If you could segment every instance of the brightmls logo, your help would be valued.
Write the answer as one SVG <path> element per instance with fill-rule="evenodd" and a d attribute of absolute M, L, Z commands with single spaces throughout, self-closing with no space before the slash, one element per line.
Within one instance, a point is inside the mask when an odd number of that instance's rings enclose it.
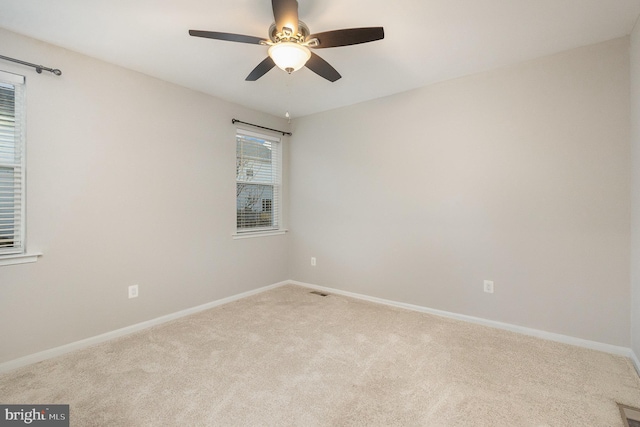
<path fill-rule="evenodd" d="M 46 421 L 46 410 L 43 410 L 37 413 L 35 408 L 25 412 L 23 408 L 19 411 L 11 411 L 7 408 L 5 408 L 5 421 L 24 421 L 25 424 L 29 424 L 35 421 Z"/>
<path fill-rule="evenodd" d="M 30 425 L 42 427 L 69 427 L 69 405 L 0 405 L 0 427 L 9 426 L 19 426 Z"/>

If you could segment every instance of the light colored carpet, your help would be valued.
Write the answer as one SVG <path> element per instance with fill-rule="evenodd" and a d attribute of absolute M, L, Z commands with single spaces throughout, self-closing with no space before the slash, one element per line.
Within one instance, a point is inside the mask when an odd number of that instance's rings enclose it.
<path fill-rule="evenodd" d="M 60 403 L 71 404 L 71 426 L 321 426 L 332 425 L 391 426 L 623 426 L 616 402 L 640 407 L 640 381 L 630 362 L 625 358 L 417 312 L 402 310 L 334 295 L 320 297 L 298 286 L 286 286 L 54 359 L 35 364 L 0 376 L 0 403 Z"/>

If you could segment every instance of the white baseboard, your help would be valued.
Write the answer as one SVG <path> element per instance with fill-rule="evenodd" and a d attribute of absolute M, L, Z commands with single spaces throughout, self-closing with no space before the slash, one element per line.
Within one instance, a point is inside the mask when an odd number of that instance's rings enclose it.
<path fill-rule="evenodd" d="M 384 299 L 322 286 L 291 280 L 287 280 L 194 307 L 99 335 L 40 352 L 6 362 L 0 364 L 0 374 L 5 372 L 91 346 L 136 332 L 176 319 L 190 315 L 279 287 L 288 284 L 292 284 L 312 289 L 376 303 L 440 316 L 527 335 L 558 342 L 605 352 L 630 358 L 640 376 L 640 361 L 634 352 L 629 348 L 617 346 L 515 325 L 421 306 Z"/>
<path fill-rule="evenodd" d="M 285 281 L 249 291 L 180 311 L 119 329 L 99 335 L 50 349 L 16 359 L 6 362 L 0 364 L 0 373 L 2 373 L 28 365 L 62 355 L 77 350 L 89 347 L 109 340 L 127 335 L 176 319 L 200 312 L 214 307 L 222 305 L 276 288 L 291 282 Z"/>
<path fill-rule="evenodd" d="M 640 376 L 640 361 L 635 353 L 631 348 L 630 350 L 630 356 L 629 356 L 639 376 Z"/>
<path fill-rule="evenodd" d="M 637 371 L 640 373 L 640 363 L 631 349 L 624 347 L 607 344 L 530 328 L 461 314 L 444 311 L 416 305 L 389 300 L 312 284 L 291 280 L 289 283 L 321 291 L 345 296 L 367 301 L 386 305 L 440 316 L 505 330 L 531 336 L 553 341 L 605 352 L 630 358 L 635 365 Z"/>

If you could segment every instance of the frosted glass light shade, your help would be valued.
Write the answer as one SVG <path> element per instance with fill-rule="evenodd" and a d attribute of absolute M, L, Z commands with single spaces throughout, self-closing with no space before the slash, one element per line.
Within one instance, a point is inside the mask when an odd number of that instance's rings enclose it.
<path fill-rule="evenodd" d="M 278 67 L 286 72 L 291 73 L 298 70 L 304 66 L 311 56 L 310 50 L 307 47 L 294 42 L 282 42 L 272 46 L 268 49 L 268 53 Z"/>

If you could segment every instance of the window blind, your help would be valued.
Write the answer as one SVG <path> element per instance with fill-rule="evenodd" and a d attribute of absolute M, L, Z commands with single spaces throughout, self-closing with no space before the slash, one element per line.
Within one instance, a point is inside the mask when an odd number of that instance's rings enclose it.
<path fill-rule="evenodd" d="M 24 187 L 24 144 L 25 134 L 24 77 L 0 71 L 0 254 L 24 253 L 24 224 L 25 210 Z"/>
<path fill-rule="evenodd" d="M 237 220 L 237 232 L 244 232 L 274 230 L 280 228 L 281 194 L 281 151 L 279 138 L 238 129 L 236 133 L 236 182 L 237 196 L 236 200 Z"/>

